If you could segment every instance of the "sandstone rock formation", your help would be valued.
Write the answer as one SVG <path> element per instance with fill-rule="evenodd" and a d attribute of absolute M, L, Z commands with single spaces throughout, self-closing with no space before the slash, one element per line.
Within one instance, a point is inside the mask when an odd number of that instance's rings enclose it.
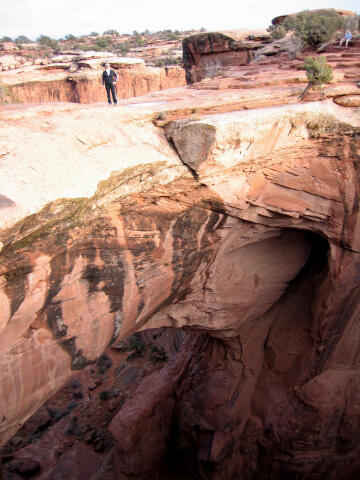
<path fill-rule="evenodd" d="M 76 372 L 93 363 L 115 339 L 152 328 L 173 327 L 189 333 L 178 353 L 161 369 L 144 378 L 130 398 L 113 415 L 109 428 L 114 442 L 103 455 L 90 453 L 94 467 L 92 479 L 113 478 L 180 478 L 193 475 L 202 479 L 356 479 L 359 472 L 359 302 L 360 240 L 359 202 L 360 120 L 359 107 L 337 105 L 332 98 L 359 94 L 356 77 L 344 78 L 353 67 L 341 67 L 343 80 L 324 89 L 323 101 L 297 102 L 305 83 L 296 83 L 290 72 L 298 71 L 280 60 L 273 71 L 264 63 L 261 79 L 251 67 L 214 80 L 123 102 L 118 110 L 95 106 L 65 105 L 1 108 L 1 184 L 0 397 L 0 439 L 4 444 L 32 414 Z M 82 445 L 65 446 L 63 468 L 75 457 L 87 455 Z M 64 437 L 64 424 L 53 435 Z M 153 125 L 160 118 L 165 129 Z M 34 154 L 34 142 L 43 145 Z M 46 189 L 38 188 L 46 177 Z"/>
<path fill-rule="evenodd" d="M 194 83 L 213 76 L 223 67 L 236 66 L 249 64 L 254 57 L 254 51 L 262 46 L 264 41 L 269 41 L 269 35 L 265 31 L 260 33 L 255 40 L 250 40 L 248 32 L 240 31 L 228 31 L 224 32 L 208 32 L 195 35 L 188 37 L 183 40 L 183 62 L 186 73 L 186 78 L 188 83 Z"/>
<path fill-rule="evenodd" d="M 117 92 L 120 99 L 143 95 L 149 92 L 185 85 L 185 76 L 182 68 L 174 66 L 161 68 L 151 67 L 146 67 L 143 60 L 138 58 L 116 57 L 110 52 L 88 52 L 79 54 L 78 52 L 65 52 L 64 54 L 55 56 L 50 60 L 42 60 L 35 65 L 24 64 L 22 68 L 9 69 L 8 66 L 11 58 L 13 67 L 20 67 L 17 57 L 7 56 L 0 59 L 4 59 L 3 70 L 10 70 L 0 73 L 0 79 L 5 90 L 0 101 L 10 103 L 72 102 L 79 103 L 91 103 L 102 102 L 106 100 L 106 93 L 102 85 L 102 74 L 104 62 L 108 61 L 118 74 Z"/>

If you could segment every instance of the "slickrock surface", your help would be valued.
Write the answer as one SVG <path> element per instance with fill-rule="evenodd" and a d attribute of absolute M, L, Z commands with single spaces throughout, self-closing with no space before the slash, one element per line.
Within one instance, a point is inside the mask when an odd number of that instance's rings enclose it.
<path fill-rule="evenodd" d="M 76 421 L 58 423 L 39 441 L 4 459 L 12 472 L 25 466 L 15 462 L 27 457 L 40 464 L 42 478 L 61 478 L 61 470 L 83 479 L 77 458 L 94 465 L 90 479 L 158 478 L 255 479 L 352 479 L 360 472 L 359 305 L 360 254 L 359 207 L 360 108 L 334 103 L 339 98 L 360 95 L 353 63 L 360 56 L 357 43 L 347 51 L 331 47 L 332 62 L 339 64 L 335 83 L 298 101 L 305 84 L 297 78 L 296 62 L 280 60 L 271 67 L 267 62 L 242 67 L 210 80 L 122 102 L 117 108 L 65 104 L 0 107 L 1 132 L 0 375 L 0 440 L 4 444 L 37 409 L 81 369 L 84 376 L 112 342 L 137 332 L 169 326 L 189 333 L 162 369 L 148 370 L 123 402 L 116 403 L 104 420 L 105 433 L 77 433 Z M 51 440 L 62 450 L 58 462 L 50 448 Z M 47 424 L 44 413 L 33 424 Z M 94 447 L 104 434 L 102 451 Z M 99 385 L 96 377 L 89 391 Z"/>

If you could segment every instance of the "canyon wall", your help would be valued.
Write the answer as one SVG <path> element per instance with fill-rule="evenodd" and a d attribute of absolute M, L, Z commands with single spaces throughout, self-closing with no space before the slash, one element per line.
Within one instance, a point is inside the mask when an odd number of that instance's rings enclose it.
<path fill-rule="evenodd" d="M 184 329 L 190 334 L 179 353 L 164 368 L 145 379 L 111 422 L 110 431 L 116 441 L 112 457 L 114 473 L 141 477 L 164 467 L 165 458 L 183 473 L 211 479 L 253 478 L 355 478 L 359 470 L 359 286 L 360 259 L 359 200 L 360 121 L 358 113 L 328 101 L 247 111 L 237 111 L 200 118 L 166 121 L 164 130 L 152 125 L 153 109 L 144 114 L 74 107 L 45 113 L 40 110 L 15 111 L 7 116 L 8 140 L 3 146 L 4 161 L 17 159 L 16 168 L 36 171 L 24 187 L 17 175 L 9 176 L 2 188 L 1 270 L 0 313 L 0 437 L 3 444 L 38 407 L 77 371 L 94 362 L 110 343 L 140 330 L 168 326 Z M 45 137 L 51 132 L 52 159 L 45 146 L 29 164 L 29 140 L 37 132 Z M 47 161 L 46 191 L 36 190 L 37 180 Z M 11 129 L 16 127 L 24 143 L 11 145 Z M 73 185 L 65 180 L 71 170 Z M 91 130 L 98 128 L 98 135 L 93 139 Z M 111 162 L 103 172 L 105 157 Z"/>
<path fill-rule="evenodd" d="M 55 102 L 95 103 L 107 101 L 106 92 L 102 84 L 101 72 L 91 72 L 89 73 L 77 73 L 58 80 L 45 79 L 37 81 L 35 80 L 8 86 L 9 98 L 10 103 L 14 102 L 27 103 Z M 169 67 L 159 68 L 143 67 L 133 70 L 119 70 L 116 88 L 118 98 L 122 99 L 140 96 L 152 92 L 160 90 L 182 86 L 185 82 L 184 77 L 184 71 L 179 67 Z"/>
<path fill-rule="evenodd" d="M 54 58 L 53 62 L 46 65 L 28 66 L 0 73 L 0 80 L 2 87 L 0 94 L 0 102 L 5 103 L 35 103 L 58 102 L 95 103 L 107 101 L 106 92 L 102 84 L 103 63 L 109 61 L 118 76 L 116 88 L 118 99 L 122 99 L 140 96 L 151 92 L 178 87 L 185 85 L 185 73 L 183 69 L 177 66 L 161 67 L 145 67 L 143 60 L 129 58 L 100 56 L 91 58 L 96 52 L 87 54 L 66 56 L 62 55 Z"/>

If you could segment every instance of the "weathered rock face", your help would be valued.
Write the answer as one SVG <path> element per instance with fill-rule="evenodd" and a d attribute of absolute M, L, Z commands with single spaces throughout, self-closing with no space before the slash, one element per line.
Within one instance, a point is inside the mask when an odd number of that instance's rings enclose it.
<path fill-rule="evenodd" d="M 120 139 L 119 171 L 101 183 L 90 198 L 60 200 L 69 186 L 49 173 L 49 187 L 57 188 L 54 200 L 37 213 L 15 224 L 18 217 L 9 215 L 1 232 L 0 351 L 0 437 L 2 442 L 77 370 L 94 361 L 115 338 L 143 329 L 165 326 L 184 328 L 192 334 L 166 368 L 148 377 L 111 423 L 110 430 L 117 442 L 113 469 L 128 475 L 141 475 L 158 468 L 166 455 L 181 472 L 196 472 L 200 478 L 311 478 L 350 478 L 359 471 L 359 298 L 360 247 L 358 198 L 360 147 L 358 114 L 328 102 L 210 116 L 197 121 L 170 121 L 165 132 L 182 161 L 167 144 L 163 132 L 132 116 L 109 114 Z M 136 136 L 129 135 L 135 125 L 145 131 L 151 161 L 124 170 L 131 148 L 136 148 Z M 3 209 L 20 208 L 30 194 L 14 200 L 10 192 L 17 179 L 10 180 Z M 71 110 L 51 119 L 61 131 L 61 119 L 81 118 L 81 110 Z M 45 202 L 40 192 L 32 191 L 32 211 Z M 106 150 L 93 158 L 94 168 Z M 85 112 L 97 121 L 97 110 Z"/>
<path fill-rule="evenodd" d="M 353 334 L 358 322 L 359 280 L 359 247 L 355 225 L 358 212 L 355 190 L 360 182 L 354 166 L 358 164 L 360 143 L 355 129 L 348 137 L 346 124 L 323 124 L 324 131 L 319 131 L 319 124 L 305 121 L 306 113 L 302 110 L 300 123 L 293 116 L 288 129 L 286 116 L 283 111 L 267 126 L 259 119 L 265 112 L 249 114 L 249 122 L 259 120 L 251 138 L 247 138 L 246 122 L 242 122 L 236 142 L 236 114 L 213 121 L 168 125 L 168 133 L 181 157 L 222 200 L 224 209 L 233 216 L 223 223 L 219 247 L 209 264 L 195 272 L 189 293 L 154 315 L 150 321 L 152 327 L 170 321 L 174 325 L 209 332 L 210 338 L 193 346 L 193 359 L 180 380 L 172 373 L 162 373 L 173 379 L 172 390 L 162 389 L 164 395 L 153 394 L 157 405 L 169 405 L 163 416 L 152 418 L 151 430 L 162 446 L 163 426 L 171 411 L 173 417 L 172 434 L 168 434 L 172 459 L 189 472 L 198 471 L 201 478 L 289 478 L 310 478 L 313 474 L 320 478 L 355 478 L 360 467 L 357 461 L 359 434 L 358 343 Z M 143 385 L 126 409 L 121 411 L 112 423 L 111 431 L 119 443 L 120 468 L 129 474 L 144 473 L 147 467 L 139 462 L 142 445 L 141 433 L 149 402 L 141 402 Z M 306 149 L 299 156 L 299 149 L 307 134 L 303 129 L 305 124 L 310 133 Z M 286 169 L 280 167 L 284 141 L 287 145 Z M 263 156 L 251 150 L 261 143 L 255 140 L 256 135 L 262 138 Z M 230 152 L 237 152 L 237 166 L 230 165 Z M 345 194 L 352 206 L 343 210 Z M 350 182 L 338 182 L 344 171 Z M 347 150 L 352 158 L 348 164 L 343 155 Z M 333 160 L 341 157 L 338 170 Z M 134 453 L 122 461 L 127 451 Z M 153 466 L 154 457 L 147 464 Z M 131 429 L 128 419 L 131 411 Z"/>
<path fill-rule="evenodd" d="M 358 360 L 359 235 L 358 198 L 359 132 L 355 122 L 334 104 L 311 104 L 263 112 L 230 113 L 192 122 L 170 122 L 165 131 L 189 170 L 178 162 L 143 165 L 113 176 L 89 199 L 55 202 L 27 220 L 2 232 L 0 352 L 1 377 L 1 439 L 6 440 L 30 414 L 74 372 L 95 360 L 115 337 L 141 329 L 170 325 L 208 334 L 186 342 L 185 350 L 158 376 L 149 377 L 112 423 L 110 430 L 119 443 L 115 467 L 126 474 L 142 474 L 159 465 L 165 452 L 186 468 L 208 478 L 233 478 L 241 472 L 244 478 L 267 474 L 268 478 L 309 477 L 315 472 L 320 478 L 348 478 L 359 469 L 358 458 L 359 419 Z M 147 135 L 158 136 L 156 129 Z"/>
<path fill-rule="evenodd" d="M 186 72 L 186 78 L 188 83 L 194 83 L 213 76 L 219 73 L 222 68 L 232 66 L 236 66 L 249 64 L 254 57 L 254 51 L 262 45 L 261 40 L 253 41 L 247 39 L 243 32 L 226 32 L 204 33 L 185 38 L 183 41 L 183 61 Z M 267 40 L 268 36 L 264 35 L 262 40 Z"/>
<path fill-rule="evenodd" d="M 185 73 L 182 68 L 173 66 L 164 68 L 146 67 L 142 59 L 115 57 L 110 53 L 87 52 L 86 54 L 60 55 L 51 59 L 47 65 L 45 60 L 41 64 L 34 66 L 25 65 L 19 69 L 19 60 L 15 57 L 8 56 L 0 58 L 9 63 L 9 58 L 13 59 L 12 67 L 16 70 L 7 71 L 0 74 L 0 80 L 3 84 L 0 101 L 8 103 L 33 103 L 56 102 L 93 103 L 106 101 L 106 92 L 102 84 L 102 74 L 104 62 L 109 62 L 111 66 L 118 73 L 117 94 L 119 99 L 141 96 L 151 92 L 185 85 Z"/>
<path fill-rule="evenodd" d="M 97 72 L 79 72 L 58 80 L 53 80 L 47 79 L 8 86 L 10 101 L 14 101 L 23 103 L 60 102 L 91 103 L 103 102 L 106 101 L 106 93 L 105 89 L 102 85 L 101 73 Z M 150 92 L 182 86 L 185 82 L 183 69 L 179 67 L 169 67 L 159 68 L 144 67 L 131 70 L 124 69 L 118 71 L 117 93 L 119 99 L 122 99 L 144 95 Z"/>

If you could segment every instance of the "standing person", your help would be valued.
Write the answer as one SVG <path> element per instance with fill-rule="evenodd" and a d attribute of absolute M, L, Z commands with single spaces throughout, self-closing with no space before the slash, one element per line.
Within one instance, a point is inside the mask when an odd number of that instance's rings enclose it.
<path fill-rule="evenodd" d="M 105 87 L 107 92 L 108 104 L 111 105 L 111 101 L 110 90 L 111 92 L 113 101 L 116 106 L 117 102 L 117 98 L 115 89 L 115 85 L 117 81 L 117 75 L 114 70 L 110 69 L 110 64 L 106 63 L 102 78 L 102 83 Z"/>
<path fill-rule="evenodd" d="M 342 37 L 339 46 L 340 48 L 342 44 L 345 40 L 345 46 L 347 49 L 349 41 L 351 40 L 352 36 L 350 29 L 347 29 L 343 38 Z"/>

